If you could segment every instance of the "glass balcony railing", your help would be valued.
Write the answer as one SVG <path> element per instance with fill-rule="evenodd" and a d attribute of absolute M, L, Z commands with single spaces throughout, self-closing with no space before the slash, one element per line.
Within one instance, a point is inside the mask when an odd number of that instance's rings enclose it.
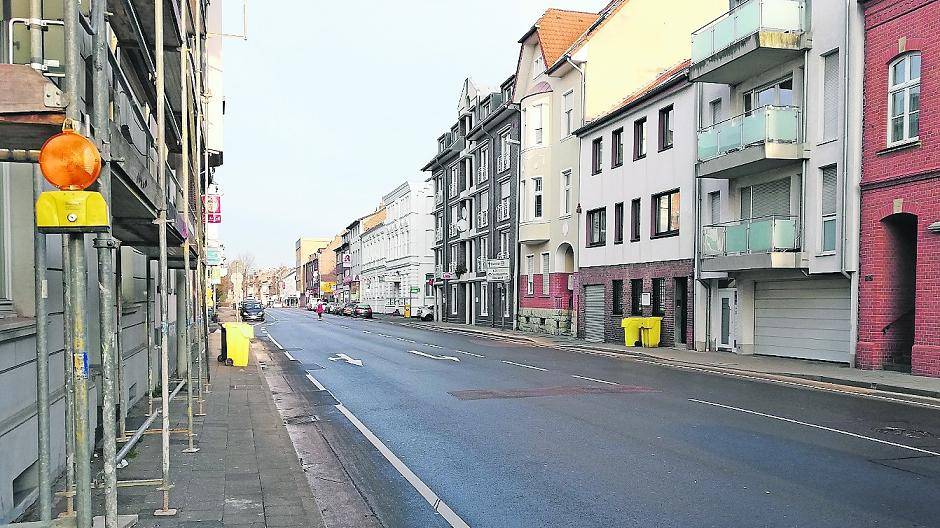
<path fill-rule="evenodd" d="M 754 144 L 773 143 L 797 143 L 800 139 L 800 108 L 788 106 L 766 106 L 745 114 L 737 116 L 699 131 L 697 140 L 698 158 L 700 162 L 719 157 Z"/>
<path fill-rule="evenodd" d="M 768 216 L 703 226 L 701 254 L 705 257 L 713 257 L 775 252 L 798 251 L 800 247 L 798 224 L 798 218 L 794 216 Z"/>
<path fill-rule="evenodd" d="M 800 0 L 751 0 L 740 5 L 693 33 L 691 57 L 694 64 L 705 60 L 735 43 L 763 30 L 792 32 L 802 32 L 804 28 L 804 2 Z"/>

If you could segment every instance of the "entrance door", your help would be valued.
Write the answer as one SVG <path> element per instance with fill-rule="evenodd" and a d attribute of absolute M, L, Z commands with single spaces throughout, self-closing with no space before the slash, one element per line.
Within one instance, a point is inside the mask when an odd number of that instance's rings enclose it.
<path fill-rule="evenodd" d="M 674 287 L 675 309 L 674 313 L 675 325 L 675 343 L 687 344 L 687 325 L 688 303 L 687 291 L 688 283 L 686 277 L 678 277 L 674 279 Z"/>
<path fill-rule="evenodd" d="M 585 333 L 585 340 L 593 342 L 604 342 L 605 314 L 605 304 L 604 299 L 605 293 L 605 289 L 603 285 L 589 285 L 584 287 L 585 297 L 585 319 L 584 323 Z"/>
<path fill-rule="evenodd" d="M 719 325 L 716 342 L 719 349 L 724 350 L 733 351 L 734 347 L 734 332 L 736 308 L 736 289 L 730 288 L 728 289 L 719 289 L 718 294 L 719 316 Z"/>
<path fill-rule="evenodd" d="M 888 353 L 884 369 L 910 372 L 912 349 L 915 338 L 915 320 L 917 241 L 917 231 L 918 219 L 915 215 L 904 213 L 895 213 L 883 220 L 889 257 L 885 261 L 891 279 L 887 285 L 887 300 L 879 309 L 884 315 L 881 331 Z"/>

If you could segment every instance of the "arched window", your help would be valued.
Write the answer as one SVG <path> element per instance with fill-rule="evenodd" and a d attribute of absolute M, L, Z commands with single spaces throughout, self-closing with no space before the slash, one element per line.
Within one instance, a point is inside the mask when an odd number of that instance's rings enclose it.
<path fill-rule="evenodd" d="M 911 52 L 897 59 L 891 63 L 889 71 L 889 94 L 888 109 L 889 113 L 888 134 L 888 146 L 916 140 L 919 135 L 921 56 L 920 52 Z"/>

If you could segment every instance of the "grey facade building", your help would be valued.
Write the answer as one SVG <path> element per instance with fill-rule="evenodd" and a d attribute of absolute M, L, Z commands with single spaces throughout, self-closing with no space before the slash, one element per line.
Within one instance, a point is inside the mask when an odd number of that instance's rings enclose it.
<path fill-rule="evenodd" d="M 512 271 L 515 264 L 516 231 L 515 222 L 517 164 L 512 157 L 520 129 L 518 107 L 512 104 L 512 78 L 496 90 L 481 89 L 468 78 L 464 83 L 459 102 L 457 121 L 448 132 L 438 138 L 438 152 L 422 170 L 431 173 L 435 191 L 435 233 L 433 246 L 435 258 L 435 319 L 442 321 L 489 326 L 511 326 L 514 320 L 515 306 Z M 508 261 L 510 276 L 506 282 L 487 282 L 487 262 L 497 258 Z"/>

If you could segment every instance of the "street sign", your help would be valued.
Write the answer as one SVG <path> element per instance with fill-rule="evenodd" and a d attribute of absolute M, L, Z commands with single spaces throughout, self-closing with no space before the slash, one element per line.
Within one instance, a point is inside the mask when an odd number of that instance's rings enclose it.
<path fill-rule="evenodd" d="M 487 269 L 500 268 L 505 268 L 507 271 L 510 267 L 510 263 L 509 259 L 487 259 Z"/>
<path fill-rule="evenodd" d="M 511 277 L 511 273 L 509 268 L 488 268 L 486 272 L 486 278 L 488 282 L 508 282 Z"/>
<path fill-rule="evenodd" d="M 221 284 L 221 279 L 222 275 L 221 272 L 221 268 L 217 266 L 213 266 L 209 268 L 210 272 L 209 285 L 217 285 Z"/>
<path fill-rule="evenodd" d="M 218 266 L 222 264 L 222 253 L 221 248 L 217 247 L 210 247 L 212 246 L 206 248 L 206 264 L 209 266 Z"/>
<path fill-rule="evenodd" d="M 206 194 L 204 197 L 204 203 L 206 215 L 206 221 L 209 223 L 221 223 L 221 197 L 217 194 Z"/>
<path fill-rule="evenodd" d="M 443 272 L 441 275 L 441 279 L 446 280 L 453 280 L 457 278 L 457 277 L 456 273 L 452 272 Z"/>
<path fill-rule="evenodd" d="M 414 287 L 410 288 L 410 293 L 415 294 L 416 294 L 420 293 L 421 289 L 417 287 Z"/>

